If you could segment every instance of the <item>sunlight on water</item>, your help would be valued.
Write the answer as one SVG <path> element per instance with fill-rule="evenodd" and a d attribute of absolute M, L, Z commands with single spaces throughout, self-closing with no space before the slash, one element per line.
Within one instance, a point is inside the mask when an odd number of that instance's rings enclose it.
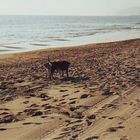
<path fill-rule="evenodd" d="M 40 49 L 53 47 L 68 46 L 85 44 L 90 43 L 97 43 L 102 42 L 119 40 L 135 38 L 140 38 L 140 16 L 126 17 L 76 17 L 54 16 L 0 16 L 0 53 L 9 53 L 27 51 Z"/>

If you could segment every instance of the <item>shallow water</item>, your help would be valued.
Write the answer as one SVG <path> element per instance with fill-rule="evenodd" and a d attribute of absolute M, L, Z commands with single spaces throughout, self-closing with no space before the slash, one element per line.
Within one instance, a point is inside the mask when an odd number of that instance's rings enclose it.
<path fill-rule="evenodd" d="M 114 41 L 123 40 L 127 39 L 140 38 L 140 16 L 117 17 L 76 17 L 68 16 L 70 17 L 62 16 L 0 16 L 0 54 L 6 53 L 10 53 L 28 51 L 55 47 L 70 46 L 86 44 L 95 43 Z"/>

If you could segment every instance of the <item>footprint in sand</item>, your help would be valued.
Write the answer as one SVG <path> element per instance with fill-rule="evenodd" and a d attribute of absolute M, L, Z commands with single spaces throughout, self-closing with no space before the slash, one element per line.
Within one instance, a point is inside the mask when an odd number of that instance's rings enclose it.
<path fill-rule="evenodd" d="M 26 99 L 32 98 L 29 96 L 25 96 Z"/>
<path fill-rule="evenodd" d="M 2 118 L 0 118 L 0 124 L 5 123 L 9 123 L 14 122 L 19 120 L 16 118 L 16 116 L 9 114 L 7 115 L 6 115 Z"/>
<path fill-rule="evenodd" d="M 124 136 L 119 139 L 121 140 L 128 140 L 130 139 L 126 136 Z"/>
<path fill-rule="evenodd" d="M 102 116 L 102 118 L 107 118 L 107 116 Z"/>
<path fill-rule="evenodd" d="M 77 101 L 73 101 L 68 104 L 75 104 L 76 102 Z"/>
<path fill-rule="evenodd" d="M 43 123 L 33 123 L 36 125 L 41 125 Z"/>
<path fill-rule="evenodd" d="M 58 101 L 64 101 L 66 99 L 61 99 Z"/>
<path fill-rule="evenodd" d="M 23 112 L 19 112 L 15 115 L 17 116 L 21 115 Z"/>
<path fill-rule="evenodd" d="M 93 122 L 88 119 L 86 119 L 87 124 L 89 127 L 92 123 Z"/>
<path fill-rule="evenodd" d="M 29 125 L 34 123 L 31 122 L 25 122 L 27 123 L 22 123 L 22 125 Z"/>
<path fill-rule="evenodd" d="M 122 129 L 126 127 L 122 126 L 119 126 L 117 127 L 112 127 L 107 130 L 109 132 L 115 132 L 119 129 Z"/>
<path fill-rule="evenodd" d="M 96 119 L 96 115 L 95 116 L 94 114 L 86 117 L 90 120 Z"/>
<path fill-rule="evenodd" d="M 7 112 L 2 112 L 0 115 L 6 115 L 10 113 Z"/>
<path fill-rule="evenodd" d="M 43 113 L 42 111 L 38 111 L 37 109 L 25 109 L 24 112 L 28 115 L 32 116 L 32 117 L 36 116 L 40 116 L 44 114 Z"/>
<path fill-rule="evenodd" d="M 41 116 L 41 118 L 47 118 L 49 116 Z"/>
<path fill-rule="evenodd" d="M 117 127 L 112 127 L 107 130 L 109 132 L 116 132 L 117 131 Z"/>
<path fill-rule="evenodd" d="M 52 139 L 55 140 L 62 140 L 60 139 L 64 138 L 64 136 L 60 136 Z"/>
<path fill-rule="evenodd" d="M 59 90 L 59 92 L 65 92 L 69 90 L 67 90 Z"/>
<path fill-rule="evenodd" d="M 63 132 L 58 135 L 62 136 L 65 137 L 65 136 L 70 134 L 70 131 L 66 131 L 68 132 Z"/>
<path fill-rule="evenodd" d="M 76 98 L 71 98 L 68 100 L 74 100 L 78 98 Z"/>
<path fill-rule="evenodd" d="M 76 110 L 76 108 L 74 107 L 70 107 L 70 111 L 72 111 L 72 112 Z"/>
<path fill-rule="evenodd" d="M 8 129 L 5 128 L 0 128 L 0 131 L 4 131 Z"/>
<path fill-rule="evenodd" d="M 48 104 L 49 105 L 46 105 L 44 106 L 44 110 L 47 110 L 53 108 L 53 106 L 52 106 Z"/>
<path fill-rule="evenodd" d="M 94 140 L 99 139 L 99 136 L 95 136 L 87 138 L 84 140 Z"/>
<path fill-rule="evenodd" d="M 71 122 L 70 120 L 64 121 L 68 124 L 65 126 L 68 126 L 72 124 L 75 124 L 83 122 L 83 120 L 82 119 L 78 119 L 78 120 Z"/>
<path fill-rule="evenodd" d="M 66 97 L 70 95 L 67 94 L 65 95 L 61 96 L 63 97 Z"/>
<path fill-rule="evenodd" d="M 78 135 L 73 135 L 72 138 L 74 138 L 74 139 L 78 137 Z"/>
<path fill-rule="evenodd" d="M 113 117 L 109 117 L 110 118 L 107 118 L 111 120 L 115 118 Z"/>
<path fill-rule="evenodd" d="M 43 123 L 37 123 L 29 122 L 25 122 L 27 123 L 23 123 L 23 125 L 30 125 L 32 124 L 39 125 Z"/>
<path fill-rule="evenodd" d="M 48 104 L 44 104 L 40 107 L 45 107 L 50 105 L 47 103 Z"/>
<path fill-rule="evenodd" d="M 28 104 L 30 102 L 28 101 L 24 101 L 23 104 Z"/>
<path fill-rule="evenodd" d="M 88 98 L 89 96 L 89 94 L 85 94 L 81 95 L 80 99 Z"/>
<path fill-rule="evenodd" d="M 73 93 L 76 93 L 81 92 L 78 90 Z"/>
<path fill-rule="evenodd" d="M 37 111 L 31 116 L 39 116 L 43 115 L 43 112 L 41 111 Z"/>
<path fill-rule="evenodd" d="M 41 94 L 36 97 L 43 98 L 43 99 L 46 98 L 50 98 L 44 93 Z"/>
<path fill-rule="evenodd" d="M 40 106 L 36 104 L 32 104 L 32 105 L 29 106 L 31 107 L 35 107 L 35 108 Z"/>
<path fill-rule="evenodd" d="M 61 102 L 60 105 L 66 104 L 66 102 Z"/>
<path fill-rule="evenodd" d="M 9 109 L 5 108 L 0 108 L 1 111 L 9 111 Z"/>
<path fill-rule="evenodd" d="M 109 89 L 107 89 L 103 91 L 102 95 L 105 96 L 109 96 L 113 95 L 113 91 L 112 93 Z"/>

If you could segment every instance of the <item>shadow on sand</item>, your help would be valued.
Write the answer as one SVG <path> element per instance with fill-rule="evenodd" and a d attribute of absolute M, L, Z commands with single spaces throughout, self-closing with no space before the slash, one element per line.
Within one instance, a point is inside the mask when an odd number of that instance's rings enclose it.
<path fill-rule="evenodd" d="M 82 81 L 86 81 L 90 79 L 90 77 L 67 77 L 69 78 L 65 78 L 61 79 L 61 82 L 68 82 L 69 81 L 73 83 L 77 83 Z"/>

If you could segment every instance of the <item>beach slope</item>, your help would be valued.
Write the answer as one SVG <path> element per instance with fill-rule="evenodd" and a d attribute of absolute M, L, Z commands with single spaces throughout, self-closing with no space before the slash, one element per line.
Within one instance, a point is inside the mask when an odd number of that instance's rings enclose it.
<path fill-rule="evenodd" d="M 140 95 L 139 97 L 140 89 L 140 39 L 136 39 L 132 40 L 129 40 L 117 42 L 86 45 L 67 48 L 62 48 L 43 50 L 18 54 L 6 55 L 0 57 L 0 139 L 7 140 L 77 140 L 91 140 L 95 139 L 104 140 L 136 140 L 140 139 L 139 129 L 140 131 Z M 48 62 L 46 61 L 49 54 L 51 61 L 62 60 L 66 60 L 71 62 L 69 73 L 70 78 L 60 78 L 56 72 L 54 80 L 49 80 L 47 72 L 43 65 Z"/>

